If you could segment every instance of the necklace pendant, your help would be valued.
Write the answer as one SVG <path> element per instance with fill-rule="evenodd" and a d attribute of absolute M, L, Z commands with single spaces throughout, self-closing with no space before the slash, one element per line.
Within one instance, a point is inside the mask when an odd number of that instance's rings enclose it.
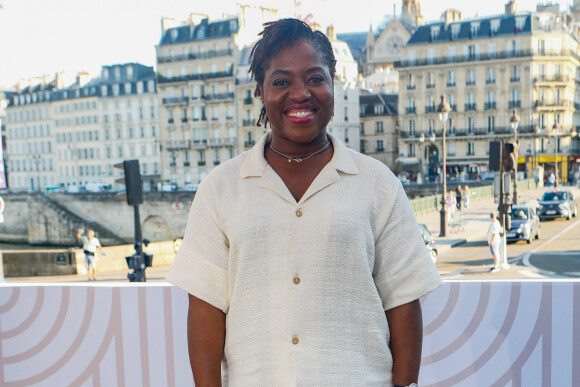
<path fill-rule="evenodd" d="M 292 159 L 290 158 L 288 158 L 288 162 L 291 163 Z"/>

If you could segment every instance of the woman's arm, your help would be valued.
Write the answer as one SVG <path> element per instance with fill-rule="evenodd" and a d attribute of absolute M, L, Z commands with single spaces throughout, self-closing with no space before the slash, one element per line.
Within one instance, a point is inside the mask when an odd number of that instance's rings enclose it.
<path fill-rule="evenodd" d="M 419 300 L 414 301 L 386 311 L 386 315 L 390 332 L 390 347 L 393 358 L 393 383 L 396 385 L 407 385 L 418 382 L 418 378 L 421 359 L 423 332 L 422 314 L 421 305 Z"/>
<path fill-rule="evenodd" d="M 190 362 L 196 387 L 208 387 L 221 386 L 221 363 L 223 356 L 225 340 L 225 328 L 226 314 L 219 309 L 189 294 L 189 307 L 187 324 L 188 344 Z"/>

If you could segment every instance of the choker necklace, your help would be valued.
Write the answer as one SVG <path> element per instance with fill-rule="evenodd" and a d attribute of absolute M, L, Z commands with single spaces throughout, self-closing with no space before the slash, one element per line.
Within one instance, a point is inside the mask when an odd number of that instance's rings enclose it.
<path fill-rule="evenodd" d="M 322 148 L 315 152 L 311 154 L 297 157 L 292 157 L 284 154 L 276 150 L 272 147 L 271 143 L 269 144 L 269 148 L 275 153 L 282 157 L 287 158 L 289 163 L 293 161 L 300 163 L 305 160 L 321 153 L 329 149 L 331 145 L 331 141 L 328 141 L 326 145 Z"/>

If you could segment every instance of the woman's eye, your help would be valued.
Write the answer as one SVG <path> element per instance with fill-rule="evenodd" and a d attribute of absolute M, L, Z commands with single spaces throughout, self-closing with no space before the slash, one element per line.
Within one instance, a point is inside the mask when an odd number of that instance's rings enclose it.
<path fill-rule="evenodd" d="M 273 86 L 284 86 L 288 84 L 289 83 L 285 80 L 281 79 L 282 80 L 276 80 L 273 82 Z"/>
<path fill-rule="evenodd" d="M 324 78 L 321 76 L 317 76 L 312 78 L 311 77 L 310 82 L 315 83 L 320 83 L 324 82 Z"/>

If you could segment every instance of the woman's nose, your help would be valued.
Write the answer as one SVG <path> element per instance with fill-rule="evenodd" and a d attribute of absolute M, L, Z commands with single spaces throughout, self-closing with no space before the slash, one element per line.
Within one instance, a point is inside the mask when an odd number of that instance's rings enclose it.
<path fill-rule="evenodd" d="M 301 82 L 295 82 L 292 87 L 291 89 L 291 93 L 290 97 L 295 100 L 298 101 L 303 101 L 309 99 L 311 95 L 310 91 L 305 83 Z"/>

